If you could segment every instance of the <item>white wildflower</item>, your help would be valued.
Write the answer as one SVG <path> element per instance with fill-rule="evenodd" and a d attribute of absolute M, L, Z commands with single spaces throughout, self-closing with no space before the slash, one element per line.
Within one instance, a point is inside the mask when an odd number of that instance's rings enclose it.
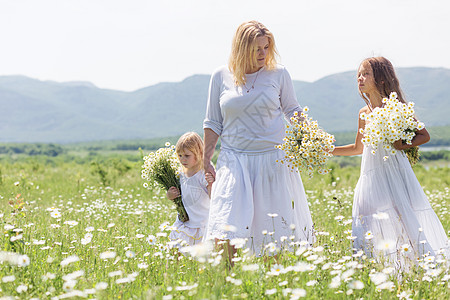
<path fill-rule="evenodd" d="M 80 260 L 78 257 L 79 256 L 73 255 L 68 257 L 62 261 L 61 262 L 61 266 L 64 267 L 72 263 L 76 262 Z"/>
<path fill-rule="evenodd" d="M 28 290 L 28 286 L 23 284 L 19 285 L 16 289 L 17 293 L 21 294 L 22 293 L 27 291 Z"/>
<path fill-rule="evenodd" d="M 111 259 L 116 257 L 116 252 L 112 251 L 105 251 L 100 254 L 100 259 Z"/>

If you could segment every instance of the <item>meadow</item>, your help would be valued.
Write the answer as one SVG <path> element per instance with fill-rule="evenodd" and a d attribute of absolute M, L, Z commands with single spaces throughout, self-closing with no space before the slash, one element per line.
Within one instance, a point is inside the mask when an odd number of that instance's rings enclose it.
<path fill-rule="evenodd" d="M 205 245 L 187 249 L 182 255 L 167 238 L 176 215 L 174 207 L 165 197 L 165 191 L 145 189 L 140 174 L 142 162 L 140 152 L 135 151 L 126 153 L 87 153 L 80 155 L 68 153 L 54 157 L 42 155 L 4 155 L 0 157 L 0 219 L 2 231 L 0 255 L 0 299 L 59 299 L 74 298 L 123 299 L 298 299 L 303 297 L 307 299 L 447 299 L 450 291 L 448 263 L 422 257 L 410 272 L 397 272 L 391 267 L 352 250 L 351 213 L 354 187 L 359 176 L 359 158 L 334 158 L 330 161 L 331 173 L 310 178 L 302 175 L 316 229 L 317 241 L 311 248 L 301 243 L 293 243 L 294 253 L 279 249 L 279 245 L 269 244 L 267 251 L 271 254 L 279 252 L 277 257 L 254 257 L 245 249 L 239 249 L 232 268 L 227 267 L 222 251 Z M 450 231 L 449 196 L 450 175 L 448 160 L 430 162 L 424 161 L 413 168 L 446 232 Z M 290 237 L 286 237 L 286 243 L 292 242 Z"/>

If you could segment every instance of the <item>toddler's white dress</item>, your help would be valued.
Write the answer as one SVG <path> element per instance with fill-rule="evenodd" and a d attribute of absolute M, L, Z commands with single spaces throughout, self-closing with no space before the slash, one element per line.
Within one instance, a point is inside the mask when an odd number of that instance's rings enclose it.
<path fill-rule="evenodd" d="M 353 209 L 353 236 L 357 236 L 354 242 L 355 248 L 365 250 L 366 254 L 380 257 L 379 253 L 388 260 L 395 263 L 399 267 L 403 267 L 406 260 L 414 261 L 422 255 L 428 253 L 432 256 L 444 254 L 449 256 L 449 246 L 448 239 L 441 223 L 432 208 L 412 169 L 407 157 L 403 151 L 398 151 L 396 155 L 389 155 L 387 151 L 380 146 L 373 155 L 371 146 L 365 146 L 363 151 L 360 177 L 355 189 Z M 408 248 L 408 252 L 403 251 Z"/>
<path fill-rule="evenodd" d="M 173 228 L 169 236 L 170 239 L 174 241 L 179 241 L 181 245 L 183 241 L 192 246 L 201 242 L 203 238 L 208 220 L 210 201 L 207 190 L 207 186 L 208 184 L 205 178 L 205 174 L 203 169 L 192 176 L 188 178 L 184 173 L 180 173 L 180 179 L 182 198 L 183 204 L 189 217 L 189 220 L 185 222 L 181 222 L 178 217 L 172 226 Z"/>

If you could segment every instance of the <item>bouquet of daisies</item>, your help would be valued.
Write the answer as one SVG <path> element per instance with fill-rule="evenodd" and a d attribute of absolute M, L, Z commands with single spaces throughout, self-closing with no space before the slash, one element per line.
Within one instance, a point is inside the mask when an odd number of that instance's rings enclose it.
<path fill-rule="evenodd" d="M 369 121 L 364 128 L 359 130 L 364 136 L 361 142 L 365 145 L 370 145 L 373 149 L 371 154 L 375 154 L 379 147 L 383 147 L 390 155 L 395 155 L 398 151 L 391 145 L 396 141 L 400 139 L 407 144 L 411 145 L 413 139 L 417 130 L 421 130 L 425 127 L 422 122 L 418 122 L 415 118 L 414 103 L 410 102 L 407 104 L 400 102 L 397 98 L 397 93 L 392 92 L 389 97 L 382 100 L 384 107 L 377 107 L 369 114 L 361 113 L 360 119 Z M 415 164 L 419 158 L 418 147 L 414 147 L 404 150 L 411 164 Z M 387 160 L 390 156 L 385 156 L 383 160 Z"/>
<path fill-rule="evenodd" d="M 283 144 L 275 146 L 285 152 L 285 158 L 279 161 L 282 163 L 286 163 L 292 170 L 296 170 L 300 172 L 307 171 L 311 178 L 316 168 L 319 174 L 326 174 L 330 171 L 326 167 L 326 161 L 332 156 L 331 152 L 334 148 L 333 142 L 335 141 L 334 136 L 319 128 L 318 122 L 307 116 L 308 107 L 304 107 L 299 117 L 297 111 L 291 119 L 291 124 L 287 125 L 286 130 L 286 136 Z"/>
<path fill-rule="evenodd" d="M 145 180 L 149 181 L 151 183 L 144 183 L 144 188 L 152 188 L 157 186 L 166 190 L 173 186 L 177 187 L 180 192 L 181 192 L 179 177 L 180 164 L 175 152 L 175 146 L 166 143 L 166 148 L 161 148 L 154 152 L 149 153 L 149 155 L 143 158 L 144 162 L 141 173 L 141 177 Z M 185 209 L 180 195 L 180 197 L 173 200 L 176 206 L 179 220 L 185 222 L 189 220 L 189 217 Z"/>

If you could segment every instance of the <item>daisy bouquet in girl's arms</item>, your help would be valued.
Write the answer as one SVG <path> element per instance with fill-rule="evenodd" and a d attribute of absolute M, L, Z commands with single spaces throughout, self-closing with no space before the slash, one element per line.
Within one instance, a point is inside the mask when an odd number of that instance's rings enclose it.
<path fill-rule="evenodd" d="M 143 158 L 144 162 L 141 173 L 142 178 L 150 182 L 150 184 L 144 182 L 144 187 L 147 188 L 157 187 L 163 188 L 167 191 L 170 187 L 175 186 L 181 192 L 179 177 L 180 164 L 175 151 L 175 146 L 166 143 L 166 148 L 159 148 L 156 152 L 152 152 Z M 185 222 L 190 220 L 182 202 L 181 195 L 179 197 L 173 200 L 176 206 L 179 220 Z"/>
<path fill-rule="evenodd" d="M 393 146 L 394 142 L 400 139 L 406 144 L 411 145 L 416 131 L 425 128 L 424 124 L 415 119 L 414 106 L 414 102 L 404 103 L 400 102 L 397 98 L 397 93 L 392 92 L 389 97 L 382 100 L 384 106 L 375 108 L 371 113 L 367 114 L 361 113 L 360 118 L 368 121 L 364 129 L 359 129 L 363 135 L 362 142 L 365 145 L 370 145 L 373 149 L 371 154 L 375 154 L 379 147 L 383 147 L 390 155 L 394 155 L 398 152 Z M 412 165 L 416 163 L 419 156 L 418 147 L 412 147 L 404 150 L 409 160 Z M 387 160 L 390 156 L 385 156 L 383 160 Z"/>
<path fill-rule="evenodd" d="M 283 144 L 275 146 L 285 152 L 285 158 L 279 161 L 282 163 L 286 163 L 292 170 L 296 170 L 300 172 L 307 171 L 311 178 L 316 168 L 319 174 L 327 174 L 329 170 L 326 167 L 326 161 L 332 156 L 331 152 L 334 148 L 333 142 L 335 141 L 334 136 L 326 132 L 320 128 L 317 121 L 314 121 L 307 115 L 308 107 L 304 107 L 300 115 L 296 112 L 291 119 L 291 124 L 287 125 L 286 130 L 286 136 Z"/>

